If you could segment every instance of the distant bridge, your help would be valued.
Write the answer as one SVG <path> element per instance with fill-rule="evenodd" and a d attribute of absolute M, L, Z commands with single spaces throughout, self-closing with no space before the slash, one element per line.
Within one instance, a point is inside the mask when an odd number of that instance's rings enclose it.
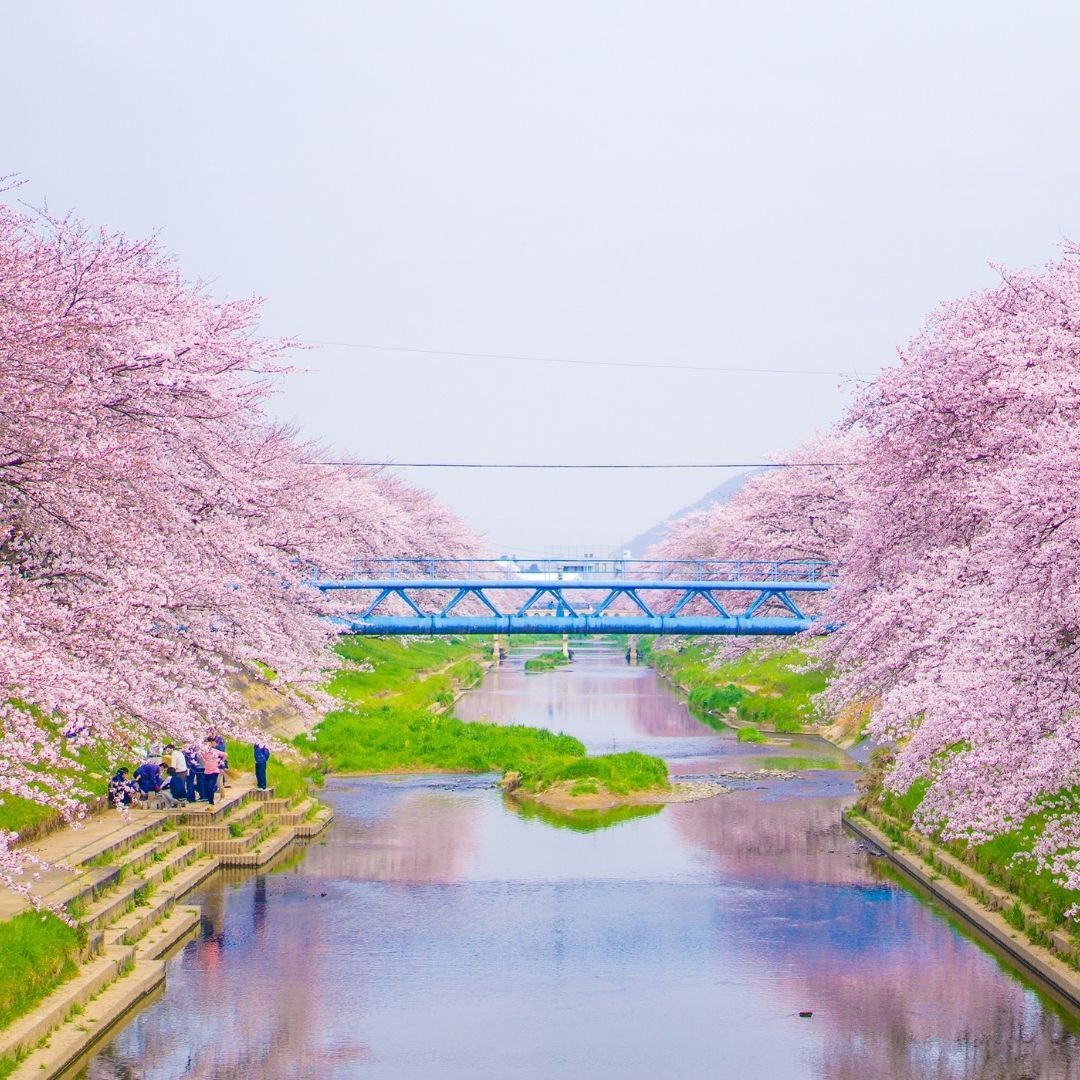
<path fill-rule="evenodd" d="M 818 561 L 672 560 L 587 559 L 581 560 L 466 560 L 419 558 L 358 562 L 350 578 L 312 577 L 311 584 L 325 594 L 349 592 L 363 596 L 356 612 L 329 616 L 345 632 L 364 635 L 599 634 L 793 635 L 812 629 L 819 617 L 805 610 L 809 596 L 826 592 L 836 579 L 835 565 Z"/>

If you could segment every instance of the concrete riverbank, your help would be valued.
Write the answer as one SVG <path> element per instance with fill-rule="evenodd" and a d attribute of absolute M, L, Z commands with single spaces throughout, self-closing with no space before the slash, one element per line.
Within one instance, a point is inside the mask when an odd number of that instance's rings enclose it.
<path fill-rule="evenodd" d="M 1039 915 L 1023 905 L 1011 894 L 989 883 L 982 875 L 921 836 L 910 838 L 921 850 L 905 849 L 865 816 L 846 810 L 842 815 L 844 826 L 880 850 L 887 859 L 1045 984 L 1075 1011 L 1080 1012 L 1080 975 L 1074 966 L 1080 958 L 1075 942 L 1059 930 L 1046 933 L 1047 947 L 1025 939 L 1024 931 L 1006 920 L 1005 914 L 1019 911 L 1028 922 L 1035 923 Z"/>

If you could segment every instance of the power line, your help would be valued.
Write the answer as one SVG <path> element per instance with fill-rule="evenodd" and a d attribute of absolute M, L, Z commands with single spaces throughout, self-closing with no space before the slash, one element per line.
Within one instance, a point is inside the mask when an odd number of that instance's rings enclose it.
<path fill-rule="evenodd" d="M 841 467 L 857 464 L 853 462 L 784 462 L 724 463 L 508 463 L 482 462 L 423 462 L 319 460 L 307 464 L 334 466 L 489 470 L 694 470 L 717 469 L 775 469 L 825 467 Z"/>
<path fill-rule="evenodd" d="M 530 355 L 491 353 L 430 349 L 412 347 L 330 341 L 313 340 L 306 343 L 314 345 L 378 351 L 412 353 L 420 355 L 532 362 L 579 366 L 624 368 L 650 370 L 676 370 L 719 373 L 829 376 L 869 381 L 870 376 L 856 372 L 844 372 L 829 370 L 738 367 L 719 367 L 703 365 L 640 363 L 625 361 L 584 360 Z"/>

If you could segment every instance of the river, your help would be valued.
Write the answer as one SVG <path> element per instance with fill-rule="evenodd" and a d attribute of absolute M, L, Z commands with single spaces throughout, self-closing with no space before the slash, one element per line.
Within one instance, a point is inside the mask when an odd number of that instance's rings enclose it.
<path fill-rule="evenodd" d="M 845 756 L 819 740 L 795 736 L 784 746 L 750 746 L 700 725 L 651 669 L 628 666 L 614 647 L 584 642 L 569 669 L 526 675 L 521 651 L 457 704 L 458 716 L 547 726 L 579 736 L 594 753 L 633 748 L 665 756 L 675 776 L 704 776 L 768 766 L 793 771 L 793 780 L 750 780 L 714 799 L 570 821 L 514 808 L 486 777 L 424 777 L 332 780 L 324 793 L 338 815 L 327 834 L 262 873 L 220 873 L 190 898 L 204 909 L 200 934 L 169 961 L 166 989 L 103 1046 L 78 1075 L 93 1078 L 467 1078 L 508 1075 L 525 1080 L 829 1078 L 835 1080 L 1080 1077 L 1080 1024 L 986 945 L 975 939 L 840 828 L 839 809 L 851 795 L 854 775 Z"/>

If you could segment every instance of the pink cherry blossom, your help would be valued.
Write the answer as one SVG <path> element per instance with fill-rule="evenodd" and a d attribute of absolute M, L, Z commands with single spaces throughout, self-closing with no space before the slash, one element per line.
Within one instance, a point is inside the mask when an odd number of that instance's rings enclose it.
<path fill-rule="evenodd" d="M 311 464 L 325 454 L 267 418 L 263 406 L 283 371 L 290 342 L 257 337 L 258 300 L 216 302 L 203 287 L 185 282 L 177 266 L 152 243 L 88 230 L 72 219 L 35 218 L 0 204 L 0 614 L 6 631 L 0 639 L 0 791 L 45 802 L 72 819 L 79 814 L 78 781 L 39 767 L 58 764 L 63 743 L 106 738 L 121 751 L 151 735 L 187 742 L 213 728 L 243 739 L 255 734 L 230 676 L 265 662 L 298 709 L 317 716 L 333 630 L 324 617 L 333 606 L 306 583 L 312 566 L 344 570 L 357 559 L 414 554 L 477 555 L 478 543 L 456 518 L 427 497 L 375 469 Z M 10 884 L 18 858 L 0 838 L 0 879 Z"/>
<path fill-rule="evenodd" d="M 854 405 L 848 424 L 865 435 L 851 538 L 842 551 L 843 574 L 831 613 L 845 628 L 825 645 L 840 673 L 830 689 L 833 701 L 861 699 L 875 702 L 873 729 L 878 738 L 898 741 L 899 751 L 889 786 L 901 791 L 920 778 L 930 783 L 916 820 L 925 828 L 976 841 L 1013 828 L 1051 796 L 1075 787 L 1080 769 L 1080 597 L 1076 589 L 1080 556 L 1080 261 L 1074 249 L 1040 273 L 1003 274 L 1002 286 L 942 306 L 889 370 Z M 1080 839 L 1074 801 L 1066 800 L 1063 817 L 1047 833 L 1039 850 L 1063 872 Z M 1067 880 L 1080 886 L 1074 861 Z"/>

